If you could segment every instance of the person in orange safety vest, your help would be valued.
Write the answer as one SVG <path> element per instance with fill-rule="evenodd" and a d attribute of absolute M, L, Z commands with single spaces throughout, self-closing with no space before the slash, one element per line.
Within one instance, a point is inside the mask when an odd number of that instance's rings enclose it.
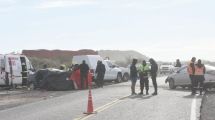
<path fill-rule="evenodd" d="M 87 80 L 89 80 L 84 82 L 84 87 L 83 87 L 81 86 L 81 82 L 80 71 L 79 66 L 80 65 L 76 64 L 73 69 L 73 71 L 70 77 L 70 80 L 72 80 L 75 87 L 75 89 L 81 89 L 85 88 L 84 89 L 88 87 L 88 86 L 92 87 L 92 75 L 89 71 L 87 75 Z"/>
<path fill-rule="evenodd" d="M 201 61 L 200 58 L 195 66 L 195 83 L 194 90 L 195 92 L 199 85 L 200 92 L 200 95 L 202 95 L 203 87 L 204 82 L 205 78 L 204 76 L 206 69 L 204 65 L 204 63 L 203 65 Z"/>
<path fill-rule="evenodd" d="M 194 57 L 192 57 L 191 62 L 188 64 L 187 71 L 189 75 L 191 82 L 191 87 L 192 95 L 196 94 L 195 93 L 194 87 L 195 77 L 195 64 L 196 58 Z"/>

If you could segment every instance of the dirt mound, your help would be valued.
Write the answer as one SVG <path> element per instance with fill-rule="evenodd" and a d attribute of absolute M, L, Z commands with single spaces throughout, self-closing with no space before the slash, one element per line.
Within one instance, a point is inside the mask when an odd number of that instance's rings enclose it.
<path fill-rule="evenodd" d="M 63 50 L 48 50 L 43 49 L 39 50 L 23 50 L 22 53 L 23 54 L 29 57 L 45 58 L 49 58 L 62 57 L 71 57 L 77 55 L 97 55 L 98 53 L 97 51 L 84 49 L 82 50 L 75 51 Z"/>

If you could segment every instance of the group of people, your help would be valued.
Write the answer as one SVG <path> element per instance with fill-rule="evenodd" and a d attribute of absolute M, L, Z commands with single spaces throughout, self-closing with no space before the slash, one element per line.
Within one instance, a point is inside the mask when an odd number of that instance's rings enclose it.
<path fill-rule="evenodd" d="M 204 65 L 204 63 L 203 65 L 201 59 L 198 60 L 196 64 L 196 59 L 197 58 L 193 57 L 188 65 L 187 70 L 188 73 L 191 81 L 191 85 L 192 95 L 195 95 L 196 93 L 197 88 L 198 90 L 198 85 L 200 90 L 200 95 L 202 95 L 203 90 L 203 86 L 205 78 L 204 76 L 206 69 Z"/>
<path fill-rule="evenodd" d="M 90 69 L 88 65 L 84 59 L 80 65 L 77 65 L 79 64 L 74 65 L 73 70 L 73 74 L 71 78 L 72 79 L 76 80 L 77 87 L 80 89 L 88 88 L 88 87 L 90 83 L 89 79 L 93 79 L 92 78 L 90 71 L 89 71 Z M 105 65 L 101 62 L 103 61 L 98 61 L 97 64 L 95 72 L 95 82 L 98 88 L 99 87 L 103 87 L 104 84 L 103 79 L 104 81 L 105 70 L 106 72 Z"/>
<path fill-rule="evenodd" d="M 143 95 L 144 93 L 144 87 L 145 89 L 145 94 L 148 95 L 149 93 L 149 76 L 151 76 L 152 81 L 154 89 L 154 91 L 152 95 L 158 95 L 157 84 L 156 77 L 157 79 L 158 66 L 155 60 L 151 58 L 149 61 L 150 65 L 149 66 L 145 60 L 144 59 L 139 67 L 136 67 L 136 65 L 138 61 L 137 59 L 133 59 L 130 68 L 131 89 L 131 93 L 132 95 L 136 95 L 135 88 L 138 77 L 140 78 L 140 91 L 139 95 Z M 187 68 L 188 73 L 191 81 L 191 85 L 192 95 L 196 94 L 196 89 L 197 91 L 199 85 L 200 90 L 200 94 L 202 94 L 203 90 L 203 84 L 205 79 L 204 76 L 206 70 L 204 65 L 200 59 L 199 59 L 196 64 L 196 59 L 197 58 L 193 57 Z M 80 89 L 87 88 L 88 86 L 88 80 L 90 72 L 89 71 L 89 66 L 87 65 L 85 60 L 84 60 L 81 62 L 83 63 L 76 67 L 80 70 Z M 104 84 L 103 79 L 104 81 L 105 71 L 106 71 L 105 66 L 102 62 L 103 61 L 98 61 L 97 64 L 95 72 L 95 82 L 98 88 L 99 87 L 103 87 Z M 179 60 L 177 60 L 176 65 L 177 67 L 181 67 L 181 64 Z"/>
<path fill-rule="evenodd" d="M 136 65 L 138 61 L 137 59 L 133 59 L 132 63 L 130 67 L 130 71 L 131 85 L 131 93 L 132 95 L 136 95 L 135 89 L 137 78 L 138 80 L 138 76 L 139 74 L 140 82 L 140 93 L 138 94 L 143 95 L 143 91 L 145 86 L 146 94 L 147 95 L 149 94 L 148 90 L 149 92 L 149 74 L 151 77 L 154 88 L 154 93 L 151 95 L 156 95 L 158 94 L 157 85 L 156 77 L 157 77 L 158 66 L 155 60 L 151 58 L 152 59 L 149 59 L 150 64 L 151 66 L 148 65 L 145 60 L 143 60 L 141 65 L 137 68 Z"/>

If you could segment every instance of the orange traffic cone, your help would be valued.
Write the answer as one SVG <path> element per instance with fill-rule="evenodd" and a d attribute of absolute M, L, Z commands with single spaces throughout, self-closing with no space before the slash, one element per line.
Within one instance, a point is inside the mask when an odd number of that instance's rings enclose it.
<path fill-rule="evenodd" d="M 87 112 L 84 112 L 84 114 L 95 114 L 95 113 L 93 109 L 93 105 L 92 96 L 91 89 L 89 89 L 88 102 Z"/>

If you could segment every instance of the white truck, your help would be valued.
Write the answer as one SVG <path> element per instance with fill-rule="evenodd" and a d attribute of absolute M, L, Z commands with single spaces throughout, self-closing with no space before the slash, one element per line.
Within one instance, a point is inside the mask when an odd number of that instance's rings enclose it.
<path fill-rule="evenodd" d="M 83 60 L 85 60 L 89 67 L 90 69 L 90 71 L 93 75 L 93 79 L 95 76 L 95 72 L 98 60 L 102 61 L 102 62 L 105 66 L 106 70 L 104 78 L 104 81 L 109 81 L 122 82 L 122 70 L 120 68 L 114 67 L 110 67 L 107 63 L 107 62 L 103 60 L 103 58 L 98 55 L 82 55 L 78 56 L 73 56 L 72 63 L 75 64 L 81 64 Z"/>
<path fill-rule="evenodd" d="M 174 68 L 175 69 L 173 65 L 171 64 L 165 63 L 161 65 L 160 64 L 160 68 L 159 71 L 160 69 L 160 74 L 163 74 L 170 73 L 174 72 Z"/>
<path fill-rule="evenodd" d="M 122 80 L 124 81 L 128 81 L 130 76 L 129 73 L 130 75 L 130 70 L 127 66 L 127 68 L 123 67 L 121 67 L 113 62 L 113 61 L 108 60 L 104 60 L 106 63 L 107 61 L 108 66 L 111 68 L 116 68 L 114 67 L 121 69 L 122 75 Z"/>
<path fill-rule="evenodd" d="M 28 79 L 29 72 L 30 74 L 33 70 L 33 68 L 29 60 L 25 55 L 15 54 L 8 54 L 4 55 L 0 55 L 0 86 L 6 86 L 15 87 L 13 86 L 21 85 L 26 86 L 28 82 L 27 77 Z"/>

